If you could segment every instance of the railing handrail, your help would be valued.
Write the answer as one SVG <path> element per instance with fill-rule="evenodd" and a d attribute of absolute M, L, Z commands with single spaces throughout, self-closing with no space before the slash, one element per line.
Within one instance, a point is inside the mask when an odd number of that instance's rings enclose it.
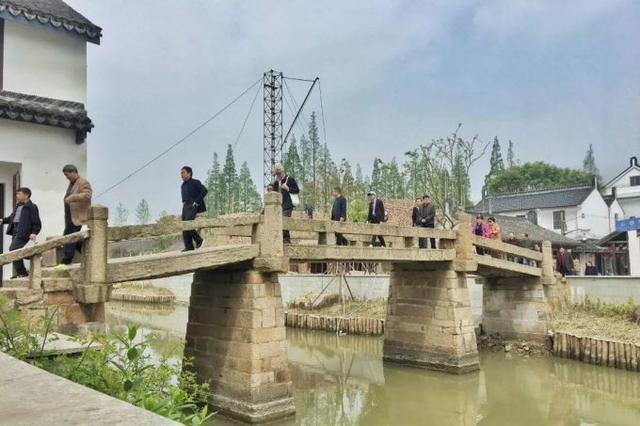
<path fill-rule="evenodd" d="M 179 234 L 184 231 L 197 229 L 218 228 L 224 228 L 242 226 L 251 226 L 260 223 L 262 219 L 260 215 L 255 214 L 235 217 L 209 218 L 200 218 L 190 221 L 179 221 L 164 223 L 159 223 L 144 225 L 132 225 L 112 227 L 108 227 L 108 240 L 112 242 L 159 237 Z"/>
<path fill-rule="evenodd" d="M 493 240 L 488 238 L 480 237 L 476 235 L 472 235 L 472 241 L 474 245 L 494 250 L 505 253 L 538 261 L 543 261 L 543 254 L 537 251 L 513 245 L 505 242 Z"/>
<path fill-rule="evenodd" d="M 342 222 L 328 220 L 310 219 L 302 219 L 284 218 L 283 223 L 283 229 L 291 231 L 323 233 L 328 233 L 337 232 L 346 235 L 380 235 L 393 237 L 416 238 L 436 238 L 448 240 L 455 240 L 457 237 L 455 230 L 403 226 L 397 225 Z"/>
<path fill-rule="evenodd" d="M 88 230 L 83 230 L 81 231 L 66 235 L 52 238 L 41 243 L 38 243 L 32 246 L 20 249 L 3 254 L 0 255 L 0 266 L 19 260 L 32 258 L 37 255 L 41 255 L 50 250 L 69 244 L 88 239 L 90 234 Z"/>

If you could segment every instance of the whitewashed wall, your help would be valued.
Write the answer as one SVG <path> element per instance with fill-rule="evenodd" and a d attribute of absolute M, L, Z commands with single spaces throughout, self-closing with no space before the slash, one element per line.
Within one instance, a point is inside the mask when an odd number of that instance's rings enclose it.
<path fill-rule="evenodd" d="M 578 210 L 574 228 L 578 231 L 568 235 L 576 239 L 582 239 L 583 237 L 592 238 L 600 238 L 605 236 L 610 233 L 610 226 L 609 209 L 599 191 L 595 189 L 584 201 Z M 569 227 L 569 220 L 567 220 Z"/>
<path fill-rule="evenodd" d="M 83 39 L 74 37 L 61 32 L 39 28 L 19 22 L 5 20 L 4 51 L 4 89 L 11 91 L 59 99 L 86 103 L 86 43 Z"/>
<path fill-rule="evenodd" d="M 0 145 L 1 161 L 6 162 L 4 167 L 0 167 L 0 182 L 5 183 L 5 198 L 9 200 L 13 197 L 12 190 L 13 183 L 12 178 L 17 168 L 21 167 L 21 185 L 29 187 L 33 192 L 33 201 L 39 206 L 43 227 L 40 238 L 50 235 L 61 235 L 64 228 L 64 219 L 63 200 L 68 183 L 61 171 L 64 164 L 73 163 L 78 167 L 81 174 L 86 172 L 86 144 L 76 145 L 74 131 L 36 124 L 0 119 Z M 5 249 L 8 249 L 10 240 L 5 239 Z M 11 202 L 7 201 L 6 210 L 11 209 Z M 11 269 L 4 269 L 6 274 Z"/>
<path fill-rule="evenodd" d="M 640 277 L 640 231 L 630 231 L 627 233 L 628 239 L 628 249 L 630 265 L 630 275 Z M 640 304 L 640 298 L 636 301 Z"/>

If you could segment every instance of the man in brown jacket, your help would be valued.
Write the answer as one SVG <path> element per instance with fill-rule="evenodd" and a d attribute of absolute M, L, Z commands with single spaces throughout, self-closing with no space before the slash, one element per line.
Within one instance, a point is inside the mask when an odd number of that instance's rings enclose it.
<path fill-rule="evenodd" d="M 69 185 L 64 200 L 65 222 L 65 227 L 63 235 L 71 234 L 80 231 L 82 227 L 88 220 L 89 209 L 91 204 L 92 190 L 90 183 L 79 175 L 76 166 L 70 164 L 63 167 L 63 173 L 69 182 Z M 75 255 L 76 251 L 81 252 L 82 246 L 81 242 L 65 245 L 64 250 L 64 255 L 59 268 L 63 268 L 67 265 L 71 264 Z"/>

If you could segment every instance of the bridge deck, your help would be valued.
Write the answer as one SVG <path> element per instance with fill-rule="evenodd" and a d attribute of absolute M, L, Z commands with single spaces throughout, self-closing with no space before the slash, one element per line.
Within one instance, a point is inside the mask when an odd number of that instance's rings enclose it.
<path fill-rule="evenodd" d="M 341 246 L 294 245 L 293 245 L 285 246 L 285 255 L 294 261 L 349 261 L 372 262 L 417 262 L 440 261 L 450 261 L 454 260 L 456 254 L 454 249 L 427 249 L 405 248 L 365 247 Z"/>
<path fill-rule="evenodd" d="M 113 283 L 136 280 L 160 278 L 175 275 L 191 273 L 201 269 L 209 269 L 250 260 L 258 256 L 260 246 L 256 244 L 247 244 L 245 245 L 234 245 L 211 247 L 185 252 L 170 252 L 141 256 L 109 259 L 107 270 L 108 281 Z"/>

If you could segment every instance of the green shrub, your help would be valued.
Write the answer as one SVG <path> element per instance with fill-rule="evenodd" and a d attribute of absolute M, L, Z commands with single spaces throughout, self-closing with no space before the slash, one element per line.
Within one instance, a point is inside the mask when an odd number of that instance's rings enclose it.
<path fill-rule="evenodd" d="M 636 306 L 634 299 L 631 297 L 623 304 L 603 302 L 600 298 L 590 298 L 589 296 L 585 296 L 583 302 L 574 305 L 574 308 L 578 311 L 589 313 L 601 317 L 614 317 L 632 321 L 634 317 L 634 313 Z"/>
<path fill-rule="evenodd" d="M 87 344 L 98 343 L 102 345 L 102 350 L 86 350 L 80 357 L 60 356 L 54 358 L 38 357 L 28 357 L 34 354 L 42 355 L 44 348 L 43 340 L 48 338 L 52 322 L 53 314 L 34 321 L 28 321 L 16 310 L 0 310 L 0 350 L 53 373 L 83 385 L 182 423 L 192 425 L 201 425 L 214 414 L 208 412 L 207 402 L 208 396 L 208 384 L 197 384 L 195 374 L 189 371 L 190 362 L 187 358 L 181 362 L 166 357 L 153 361 L 148 349 L 155 343 L 155 335 L 140 335 L 138 328 L 130 325 L 125 333 L 115 332 L 104 335 L 91 337 Z"/>

